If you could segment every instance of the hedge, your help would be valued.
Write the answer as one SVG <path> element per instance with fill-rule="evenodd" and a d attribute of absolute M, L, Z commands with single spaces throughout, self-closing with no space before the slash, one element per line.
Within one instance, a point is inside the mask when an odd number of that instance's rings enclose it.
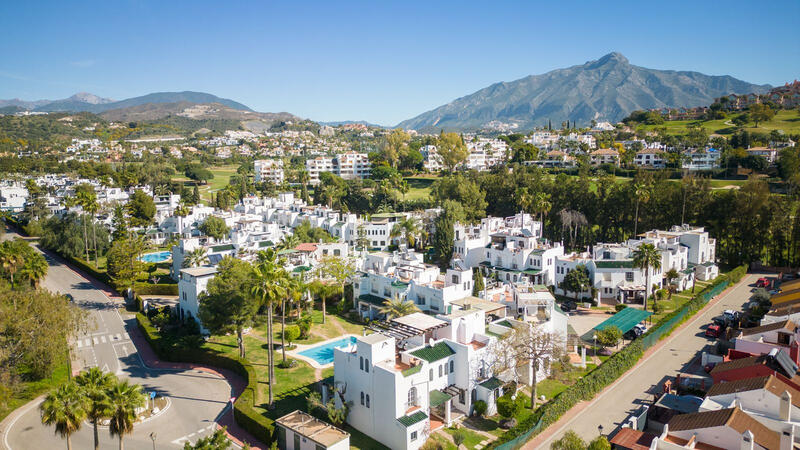
<path fill-rule="evenodd" d="M 141 313 L 136 314 L 138 326 L 153 349 L 161 359 L 174 362 L 197 363 L 230 370 L 244 378 L 247 382 L 246 387 L 236 400 L 234 404 L 234 416 L 236 423 L 255 437 L 268 445 L 272 440 L 274 428 L 273 420 L 265 417 L 254 409 L 257 389 L 257 379 L 255 370 L 249 361 L 237 357 L 220 355 L 205 349 L 180 347 L 166 341 L 152 325 L 149 319 Z"/>
<path fill-rule="evenodd" d="M 154 284 L 139 282 L 134 283 L 134 290 L 137 294 L 144 295 L 163 295 L 178 296 L 178 285 L 173 283 L 166 283 Z"/>
<path fill-rule="evenodd" d="M 495 448 L 520 436 L 533 431 L 529 438 L 539 433 L 557 420 L 580 401 L 590 400 L 600 391 L 619 378 L 637 363 L 644 353 L 643 338 L 635 340 L 621 350 L 610 357 L 589 373 L 541 407 L 532 415 L 505 433 L 498 439 L 490 444 L 489 448 Z M 681 322 L 692 316 L 708 302 L 703 297 L 724 282 L 736 283 L 746 274 L 747 266 L 739 266 L 727 273 L 719 276 L 713 282 L 680 308 L 661 318 L 643 337 L 656 332 L 662 333 L 661 338 L 669 335 L 678 323 L 670 325 L 671 321 L 680 314 L 685 314 Z M 665 326 L 669 326 L 670 330 L 660 330 Z M 681 311 L 688 307 L 687 312 Z"/>

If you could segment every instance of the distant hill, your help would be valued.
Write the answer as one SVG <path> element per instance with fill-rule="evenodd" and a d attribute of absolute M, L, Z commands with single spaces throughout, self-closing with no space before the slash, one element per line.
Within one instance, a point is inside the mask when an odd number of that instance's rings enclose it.
<path fill-rule="evenodd" d="M 380 125 L 366 121 L 362 120 L 347 120 L 343 121 L 319 122 L 320 125 L 326 125 L 330 126 L 335 127 L 343 125 L 347 125 L 358 124 L 368 126 L 366 127 L 387 128 L 382 125 Z"/>
<path fill-rule="evenodd" d="M 760 93 L 768 91 L 771 86 L 753 84 L 727 76 L 711 76 L 695 72 L 650 69 L 633 65 L 621 54 L 615 52 L 584 64 L 551 71 L 541 75 L 533 75 L 510 82 L 500 82 L 400 123 L 399 127 L 421 131 L 452 130 L 470 130 L 497 128 L 524 130 L 547 125 L 548 120 L 557 125 L 566 120 L 575 121 L 580 125 L 586 125 L 592 120 L 617 122 L 635 110 L 669 107 L 692 107 L 712 104 L 714 98 L 727 94 Z"/>
<path fill-rule="evenodd" d="M 84 111 L 96 113 L 101 113 L 106 111 L 126 108 L 148 104 L 154 104 L 188 102 L 194 104 L 203 104 L 218 103 L 230 108 L 245 111 L 253 111 L 248 107 L 233 100 L 221 98 L 211 94 L 189 91 L 181 92 L 160 92 L 118 101 L 98 97 L 91 94 L 83 93 L 77 94 L 67 99 L 54 101 L 36 106 L 33 111 L 51 112 L 56 111 Z"/>
<path fill-rule="evenodd" d="M 233 108 L 219 102 L 205 103 L 196 103 L 188 101 L 180 101 L 171 103 L 147 103 L 103 111 L 100 116 L 107 120 L 114 121 L 152 121 L 162 119 L 169 116 L 175 116 L 198 120 L 218 119 L 249 122 L 262 122 L 270 125 L 278 122 L 303 120 L 287 112 L 275 113 L 265 113 L 255 112 L 249 109 L 245 110 Z"/>

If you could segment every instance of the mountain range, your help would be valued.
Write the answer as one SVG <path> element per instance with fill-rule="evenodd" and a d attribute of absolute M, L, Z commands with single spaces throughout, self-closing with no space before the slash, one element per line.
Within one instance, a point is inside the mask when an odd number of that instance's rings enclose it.
<path fill-rule="evenodd" d="M 47 100 L 27 101 L 18 99 L 0 100 L 0 107 L 17 106 L 29 111 L 42 112 L 55 112 L 59 111 L 74 112 L 79 112 L 83 111 L 95 113 L 101 113 L 112 110 L 118 110 L 148 104 L 181 103 L 200 104 L 209 104 L 216 103 L 235 110 L 246 111 L 253 111 L 248 106 L 232 100 L 218 97 L 207 93 L 188 91 L 181 92 L 159 92 L 117 101 L 83 92 L 62 100 Z"/>
<path fill-rule="evenodd" d="M 574 121 L 579 125 L 587 125 L 591 120 L 617 122 L 635 110 L 702 106 L 711 104 L 715 98 L 728 94 L 764 93 L 770 89 L 770 85 L 756 85 L 728 76 L 712 76 L 690 71 L 656 70 L 633 65 L 620 53 L 614 52 L 581 65 L 555 70 L 539 75 L 532 75 L 514 81 L 497 83 L 400 123 L 398 127 L 426 132 L 437 131 L 441 129 L 461 131 L 495 128 L 526 130 L 547 125 L 549 121 L 557 125 L 567 120 Z"/>

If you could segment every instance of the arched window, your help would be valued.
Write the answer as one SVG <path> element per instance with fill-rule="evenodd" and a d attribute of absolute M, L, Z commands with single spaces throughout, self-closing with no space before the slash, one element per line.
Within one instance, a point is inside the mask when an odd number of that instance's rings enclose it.
<path fill-rule="evenodd" d="M 367 373 L 369 373 L 369 359 L 365 359 L 365 364 L 364 368 Z"/>
<path fill-rule="evenodd" d="M 370 397 L 368 393 L 366 396 L 366 407 L 369 408 L 370 406 Z"/>
<path fill-rule="evenodd" d="M 359 360 L 360 370 L 363 370 L 364 366 L 364 359 L 363 357 L 359 357 Z"/>
<path fill-rule="evenodd" d="M 431 368 L 429 371 L 429 381 L 433 381 L 434 373 L 433 369 Z"/>
<path fill-rule="evenodd" d="M 415 387 L 411 387 L 408 392 L 408 407 L 410 407 L 414 405 L 416 405 L 417 397 L 417 388 Z"/>
<path fill-rule="evenodd" d="M 365 401 L 365 395 L 363 391 L 360 394 L 360 399 L 361 405 L 364 405 Z"/>
<path fill-rule="evenodd" d="M 454 362 L 452 359 L 449 363 L 450 367 L 449 368 L 449 372 L 452 373 L 454 372 Z"/>

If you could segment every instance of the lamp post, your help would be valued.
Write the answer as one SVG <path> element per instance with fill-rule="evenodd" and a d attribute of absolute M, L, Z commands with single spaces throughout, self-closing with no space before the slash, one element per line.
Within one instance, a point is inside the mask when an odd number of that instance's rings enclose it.
<path fill-rule="evenodd" d="M 152 441 L 153 446 L 153 450 L 157 449 L 156 448 L 155 444 L 157 435 L 156 434 L 155 432 L 151 432 L 149 436 Z"/>
<path fill-rule="evenodd" d="M 593 356 L 596 356 L 597 352 L 596 348 L 597 346 L 596 339 L 597 341 L 597 336 L 596 332 L 594 333 L 593 334 L 593 339 L 594 343 L 593 350 Z"/>
<path fill-rule="evenodd" d="M 603 427 L 602 425 L 598 425 L 598 428 L 599 436 L 602 436 L 603 432 Z"/>

